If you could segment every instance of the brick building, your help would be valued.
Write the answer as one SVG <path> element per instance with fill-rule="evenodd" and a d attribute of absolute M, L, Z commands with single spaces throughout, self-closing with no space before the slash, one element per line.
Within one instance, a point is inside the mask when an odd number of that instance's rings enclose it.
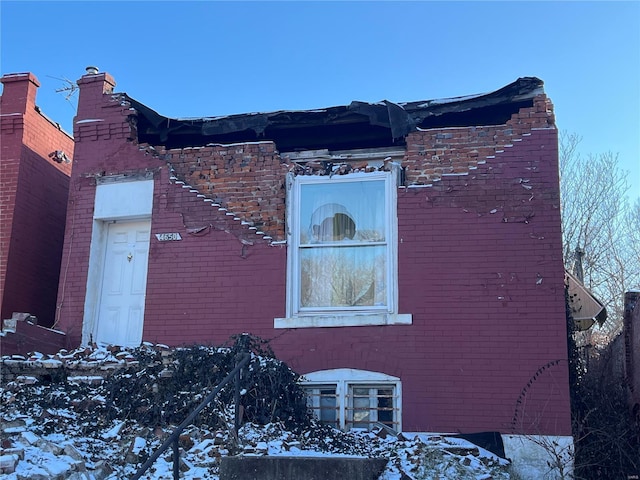
<path fill-rule="evenodd" d="M 61 129 L 59 125 L 45 116 L 36 105 L 36 95 L 39 82 L 32 73 L 5 74 L 1 79 L 3 90 L 0 100 L 0 142 L 1 148 L 0 205 L 0 291 L 1 319 L 11 318 L 14 312 L 27 312 L 36 317 L 41 325 L 52 326 L 55 321 L 57 292 L 65 227 L 68 191 L 74 148 L 73 138 Z"/>
<path fill-rule="evenodd" d="M 522 435 L 546 435 L 571 443 L 564 291 L 559 202 L 557 134 L 552 106 L 539 79 L 526 77 L 490 94 L 402 104 L 353 102 L 349 105 L 309 111 L 290 111 L 183 120 L 166 118 L 123 93 L 114 93 L 115 80 L 108 74 L 89 73 L 79 80 L 80 98 L 74 127 L 76 164 L 72 175 L 59 299 L 60 323 L 73 345 L 93 341 L 135 346 L 144 341 L 176 345 L 225 342 L 230 335 L 247 332 L 270 340 L 276 355 L 306 377 L 312 405 L 318 417 L 341 428 L 370 427 L 375 420 L 406 431 L 464 432 L 500 431 L 513 450 Z"/>

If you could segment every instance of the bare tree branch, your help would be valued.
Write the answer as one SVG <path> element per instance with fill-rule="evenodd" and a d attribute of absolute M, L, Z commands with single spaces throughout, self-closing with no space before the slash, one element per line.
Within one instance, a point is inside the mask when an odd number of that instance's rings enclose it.
<path fill-rule="evenodd" d="M 580 136 L 563 132 L 560 136 L 560 177 L 564 259 L 566 269 L 573 270 L 575 248 L 581 248 L 585 253 L 583 262 L 584 282 L 607 308 L 608 320 L 600 330 L 609 339 L 621 331 L 624 292 L 640 286 L 640 257 L 639 253 L 640 201 L 632 207 L 628 203 L 626 195 L 629 189 L 628 173 L 620 168 L 617 154 L 610 152 L 581 156 L 578 149 L 581 140 Z"/>

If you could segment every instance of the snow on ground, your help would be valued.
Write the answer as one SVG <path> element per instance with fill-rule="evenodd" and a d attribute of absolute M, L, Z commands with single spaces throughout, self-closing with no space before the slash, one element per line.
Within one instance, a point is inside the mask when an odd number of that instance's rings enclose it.
<path fill-rule="evenodd" d="M 164 361 L 141 365 L 157 347 L 145 346 L 142 353 L 100 348 L 61 352 L 54 356 L 34 354 L 27 358 L 3 357 L 2 366 L 0 429 L 0 476 L 8 480 L 36 480 L 59 479 L 82 480 L 117 480 L 131 477 L 142 463 L 160 446 L 178 422 L 161 426 L 149 424 L 149 408 L 169 408 L 156 399 L 150 403 L 119 390 L 122 381 L 140 381 L 156 394 L 163 388 L 176 390 L 176 395 L 189 393 L 180 381 L 185 375 L 171 376 L 165 373 L 175 366 L 163 346 L 157 357 Z M 206 416 L 206 421 L 188 427 L 180 437 L 180 479 L 217 480 L 221 458 L 231 455 L 342 456 L 381 457 L 389 460 L 380 480 L 452 479 L 497 480 L 510 478 L 508 462 L 462 439 L 429 434 L 395 434 L 383 428 L 370 432 L 341 432 L 311 421 L 301 429 L 287 428 L 282 420 L 262 424 L 246 422 L 235 436 L 233 429 L 233 408 L 213 402 L 213 415 Z M 173 479 L 170 449 L 159 458 L 142 478 L 149 480 Z M 269 374 L 274 376 L 273 359 L 256 358 L 251 368 L 272 368 Z M 129 400 L 137 409 L 109 408 L 121 401 L 124 406 Z M 169 378 L 169 383 L 159 383 L 161 378 Z"/>

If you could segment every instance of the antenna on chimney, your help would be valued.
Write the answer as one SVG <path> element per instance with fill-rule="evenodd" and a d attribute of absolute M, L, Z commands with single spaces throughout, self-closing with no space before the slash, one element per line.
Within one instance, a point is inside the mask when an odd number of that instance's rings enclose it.
<path fill-rule="evenodd" d="M 66 100 L 70 101 L 71 97 L 78 91 L 78 85 L 74 82 L 65 77 L 60 78 L 52 76 L 47 76 L 60 81 L 64 83 L 64 86 L 55 90 L 56 93 L 64 93 Z"/>

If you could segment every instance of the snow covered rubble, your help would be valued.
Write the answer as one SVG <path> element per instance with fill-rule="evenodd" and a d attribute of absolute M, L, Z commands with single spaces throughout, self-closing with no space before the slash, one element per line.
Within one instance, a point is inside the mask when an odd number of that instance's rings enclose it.
<path fill-rule="evenodd" d="M 198 403 L 233 367 L 239 346 L 224 348 L 202 347 L 171 349 L 165 346 L 145 344 L 138 349 L 129 350 L 112 347 L 83 348 L 71 352 L 63 351 L 51 356 L 35 353 L 25 358 L 16 356 L 2 358 L 0 433 L 0 473 L 9 480 L 69 479 L 74 480 L 116 480 L 130 477 Z M 250 347 L 254 353 L 247 372 L 243 376 L 243 425 L 235 435 L 233 428 L 233 388 L 226 388 L 180 437 L 180 471 L 183 479 L 217 480 L 221 458 L 229 455 L 344 456 L 374 457 L 389 459 L 381 480 L 456 479 L 509 479 L 509 462 L 460 438 L 421 434 L 394 434 L 382 428 L 372 432 L 342 432 L 320 424 L 308 416 L 304 395 L 297 382 L 299 377 L 262 345 L 255 341 Z M 170 449 L 158 459 L 143 478 L 151 480 L 173 479 Z"/>

